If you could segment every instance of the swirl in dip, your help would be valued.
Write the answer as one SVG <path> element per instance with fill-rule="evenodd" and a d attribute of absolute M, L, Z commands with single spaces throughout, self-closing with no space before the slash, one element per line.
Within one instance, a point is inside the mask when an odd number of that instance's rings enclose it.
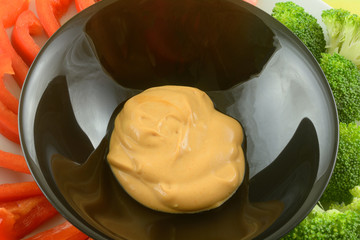
<path fill-rule="evenodd" d="M 195 88 L 182 86 L 163 86 L 148 89 L 128 100 L 115 120 L 113 132 L 111 136 L 108 161 L 114 174 L 127 193 L 140 203 L 155 210 L 174 213 L 185 213 L 196 212 L 211 209 L 219 206 L 233 194 L 243 181 L 245 165 L 244 155 L 242 150 L 243 134 L 242 128 L 238 121 L 216 110 L 211 100 L 206 93 Z"/>

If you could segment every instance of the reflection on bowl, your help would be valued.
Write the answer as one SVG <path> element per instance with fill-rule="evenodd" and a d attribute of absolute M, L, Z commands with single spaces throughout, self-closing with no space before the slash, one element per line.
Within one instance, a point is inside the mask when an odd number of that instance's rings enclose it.
<path fill-rule="evenodd" d="M 202 1 L 188 0 L 177 2 L 162 0 L 109 0 L 100 2 L 73 18 L 50 39 L 37 58 L 30 71 L 22 92 L 19 115 L 21 141 L 28 164 L 36 180 L 48 198 L 66 219 L 95 239 L 278 239 L 303 219 L 318 200 L 330 177 L 336 154 L 338 131 L 335 105 L 330 89 L 318 64 L 301 42 L 283 26 L 264 12 L 239 0 L 206 0 Z M 183 85 L 196 87 L 207 92 L 216 108 L 241 122 L 245 130 L 247 167 L 246 179 L 236 193 L 219 208 L 195 214 L 171 214 L 154 211 L 143 206 L 129 197 L 113 176 L 105 158 L 114 117 L 127 99 L 147 88 L 162 85 Z"/>

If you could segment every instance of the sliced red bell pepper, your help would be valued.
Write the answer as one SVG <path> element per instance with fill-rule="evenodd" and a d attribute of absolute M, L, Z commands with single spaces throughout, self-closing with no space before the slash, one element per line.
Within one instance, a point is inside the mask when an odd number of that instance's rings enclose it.
<path fill-rule="evenodd" d="M 0 167 L 6 168 L 11 170 L 23 173 L 30 174 L 30 171 L 28 167 L 25 159 L 23 156 L 7 152 L 3 151 L 0 150 Z"/>
<path fill-rule="evenodd" d="M 4 75 L 7 74 L 14 75 L 14 73 L 13 69 L 11 65 L 11 60 L 10 56 L 0 53 L 0 101 L 13 112 L 16 114 L 18 113 L 18 108 L 19 102 L 9 91 L 6 87 L 4 81 Z"/>
<path fill-rule="evenodd" d="M 20 143 L 19 136 L 17 119 L 17 115 L 15 114 L 11 111 L 0 101 L 0 133 L 8 139 L 14 142 L 19 144 Z"/>
<path fill-rule="evenodd" d="M 12 33 L 12 38 L 11 38 L 14 49 L 18 52 L 26 63 L 30 66 L 40 50 L 40 45 L 36 44 L 31 35 L 41 35 L 43 31 L 42 25 L 39 20 L 33 12 L 29 10 L 27 10 L 20 14 L 17 20 Z"/>
<path fill-rule="evenodd" d="M 31 197 L 38 196 L 42 195 L 42 192 L 36 183 L 37 182 L 31 181 L 33 182 L 25 182 L 6 184 L 1 184 L 0 187 L 0 202 L 5 202 L 14 201 Z"/>
<path fill-rule="evenodd" d="M 14 77 L 20 87 L 22 87 L 24 81 L 28 72 L 29 68 L 27 65 L 17 53 L 12 46 L 12 45 L 5 29 L 2 23 L 0 21 L 0 53 L 10 56 L 12 65 L 12 67 L 15 73 Z"/>
<path fill-rule="evenodd" d="M 4 81 L 3 76 L 5 75 L 0 75 L 0 99 L 6 107 L 14 113 L 17 114 L 18 112 L 18 107 L 19 103 L 18 99 L 13 96 L 6 87 Z"/>
<path fill-rule="evenodd" d="M 77 11 L 79 12 L 94 4 L 95 3 L 101 1 L 99 0 L 75 0 L 75 3 Z"/>
<path fill-rule="evenodd" d="M 9 56 L 5 54 L 0 52 L 0 73 L 1 75 L 6 74 L 14 74 L 14 72 L 11 65 L 11 60 L 10 56 Z"/>
<path fill-rule="evenodd" d="M 71 0 L 35 0 L 37 13 L 39 17 L 41 23 L 45 31 L 49 37 L 53 35 L 58 29 L 61 25 L 59 21 L 59 20 L 67 11 L 71 2 Z"/>
<path fill-rule="evenodd" d="M 11 230 L 13 227 L 15 223 L 15 219 L 14 215 L 10 213 L 10 212 L 3 208 L 0 208 L 0 239 L 15 240 L 17 239 L 15 237 Z"/>
<path fill-rule="evenodd" d="M 44 195 L 41 195 L 21 200 L 3 203 L 0 203 L 0 239 L 12 240 L 19 239 L 25 236 L 31 232 L 40 225 L 51 218 L 57 214 L 56 210 L 48 201 Z"/>
<path fill-rule="evenodd" d="M 88 236 L 83 233 L 67 221 L 65 222 L 48 230 L 35 235 L 32 237 L 24 239 L 26 240 L 84 240 L 88 239 Z"/>
<path fill-rule="evenodd" d="M 29 0 L 0 0 L 0 17 L 3 23 L 5 28 L 6 28 L 10 27 L 14 25 L 19 15 L 29 7 Z"/>

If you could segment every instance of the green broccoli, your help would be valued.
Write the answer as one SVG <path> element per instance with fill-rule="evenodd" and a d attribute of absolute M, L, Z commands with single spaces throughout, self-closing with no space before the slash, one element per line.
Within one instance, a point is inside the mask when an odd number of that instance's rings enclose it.
<path fill-rule="evenodd" d="M 322 20 L 327 30 L 328 38 L 326 48 L 327 53 L 337 53 L 352 61 L 360 69 L 360 16 L 353 14 L 346 10 L 340 9 L 331 9 L 323 11 L 322 16 Z"/>
<path fill-rule="evenodd" d="M 288 234 L 281 240 L 288 240 L 295 239 L 304 240 L 308 239 L 315 240 L 356 240 L 360 239 L 360 212 L 359 203 L 360 199 L 354 196 L 354 204 L 346 206 L 344 205 L 335 205 L 330 209 L 326 211 L 319 205 L 316 205 L 309 215 L 296 227 Z"/>
<path fill-rule="evenodd" d="M 354 198 L 353 199 L 351 203 L 347 205 L 343 203 L 339 204 L 340 203 L 334 203 L 330 205 L 330 209 L 336 209 L 342 212 L 344 212 L 348 210 L 360 211 L 360 186 L 356 186 L 356 187 L 350 190 L 350 192 Z"/>
<path fill-rule="evenodd" d="M 356 123 L 352 123 L 346 124 L 340 122 L 339 127 L 339 145 L 336 163 L 334 168 L 333 173 L 328 185 L 323 194 L 320 200 L 321 204 L 326 208 L 333 203 L 337 203 L 348 204 L 353 201 L 353 194 L 349 191 L 355 187 L 360 185 L 360 127 Z"/>
<path fill-rule="evenodd" d="M 278 2 L 272 10 L 272 16 L 283 24 L 293 32 L 307 47 L 311 51 L 315 58 L 319 61 L 321 57 L 321 53 L 325 52 L 325 47 L 326 43 L 324 35 L 323 30 L 319 24 L 318 25 L 317 19 L 308 13 L 301 7 L 290 1 L 288 2 Z"/>
<path fill-rule="evenodd" d="M 356 66 L 349 60 L 346 59 L 342 56 L 336 53 L 333 54 L 323 53 L 320 61 L 320 65 L 323 71 L 324 72 L 332 90 L 335 100 L 337 106 L 338 114 L 340 122 L 350 123 L 355 121 L 360 120 L 360 73 Z"/>

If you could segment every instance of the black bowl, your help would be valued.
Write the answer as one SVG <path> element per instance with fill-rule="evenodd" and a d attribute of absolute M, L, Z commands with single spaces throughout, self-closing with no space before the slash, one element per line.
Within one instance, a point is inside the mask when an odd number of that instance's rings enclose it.
<path fill-rule="evenodd" d="M 156 239 L 277 239 L 289 231 L 306 216 L 319 199 L 331 175 L 336 156 L 338 140 L 338 124 L 335 103 L 326 79 L 317 62 L 305 46 L 284 26 L 259 9 L 239 0 L 187 0 L 181 1 L 159 0 L 107 0 L 98 3 L 74 17 L 59 30 L 46 44 L 31 67 L 21 95 L 19 115 L 19 130 L 24 153 L 33 176 L 49 200 L 65 218 L 94 239 Z M 195 214 L 167 214 L 148 209 L 129 197 L 113 176 L 106 161 L 109 134 L 112 128 L 112 117 L 127 99 L 147 88 L 162 85 L 186 85 L 203 89 L 212 99 L 216 108 L 240 121 L 246 132 L 246 149 L 247 169 L 245 181 L 234 195 L 219 208 Z"/>

